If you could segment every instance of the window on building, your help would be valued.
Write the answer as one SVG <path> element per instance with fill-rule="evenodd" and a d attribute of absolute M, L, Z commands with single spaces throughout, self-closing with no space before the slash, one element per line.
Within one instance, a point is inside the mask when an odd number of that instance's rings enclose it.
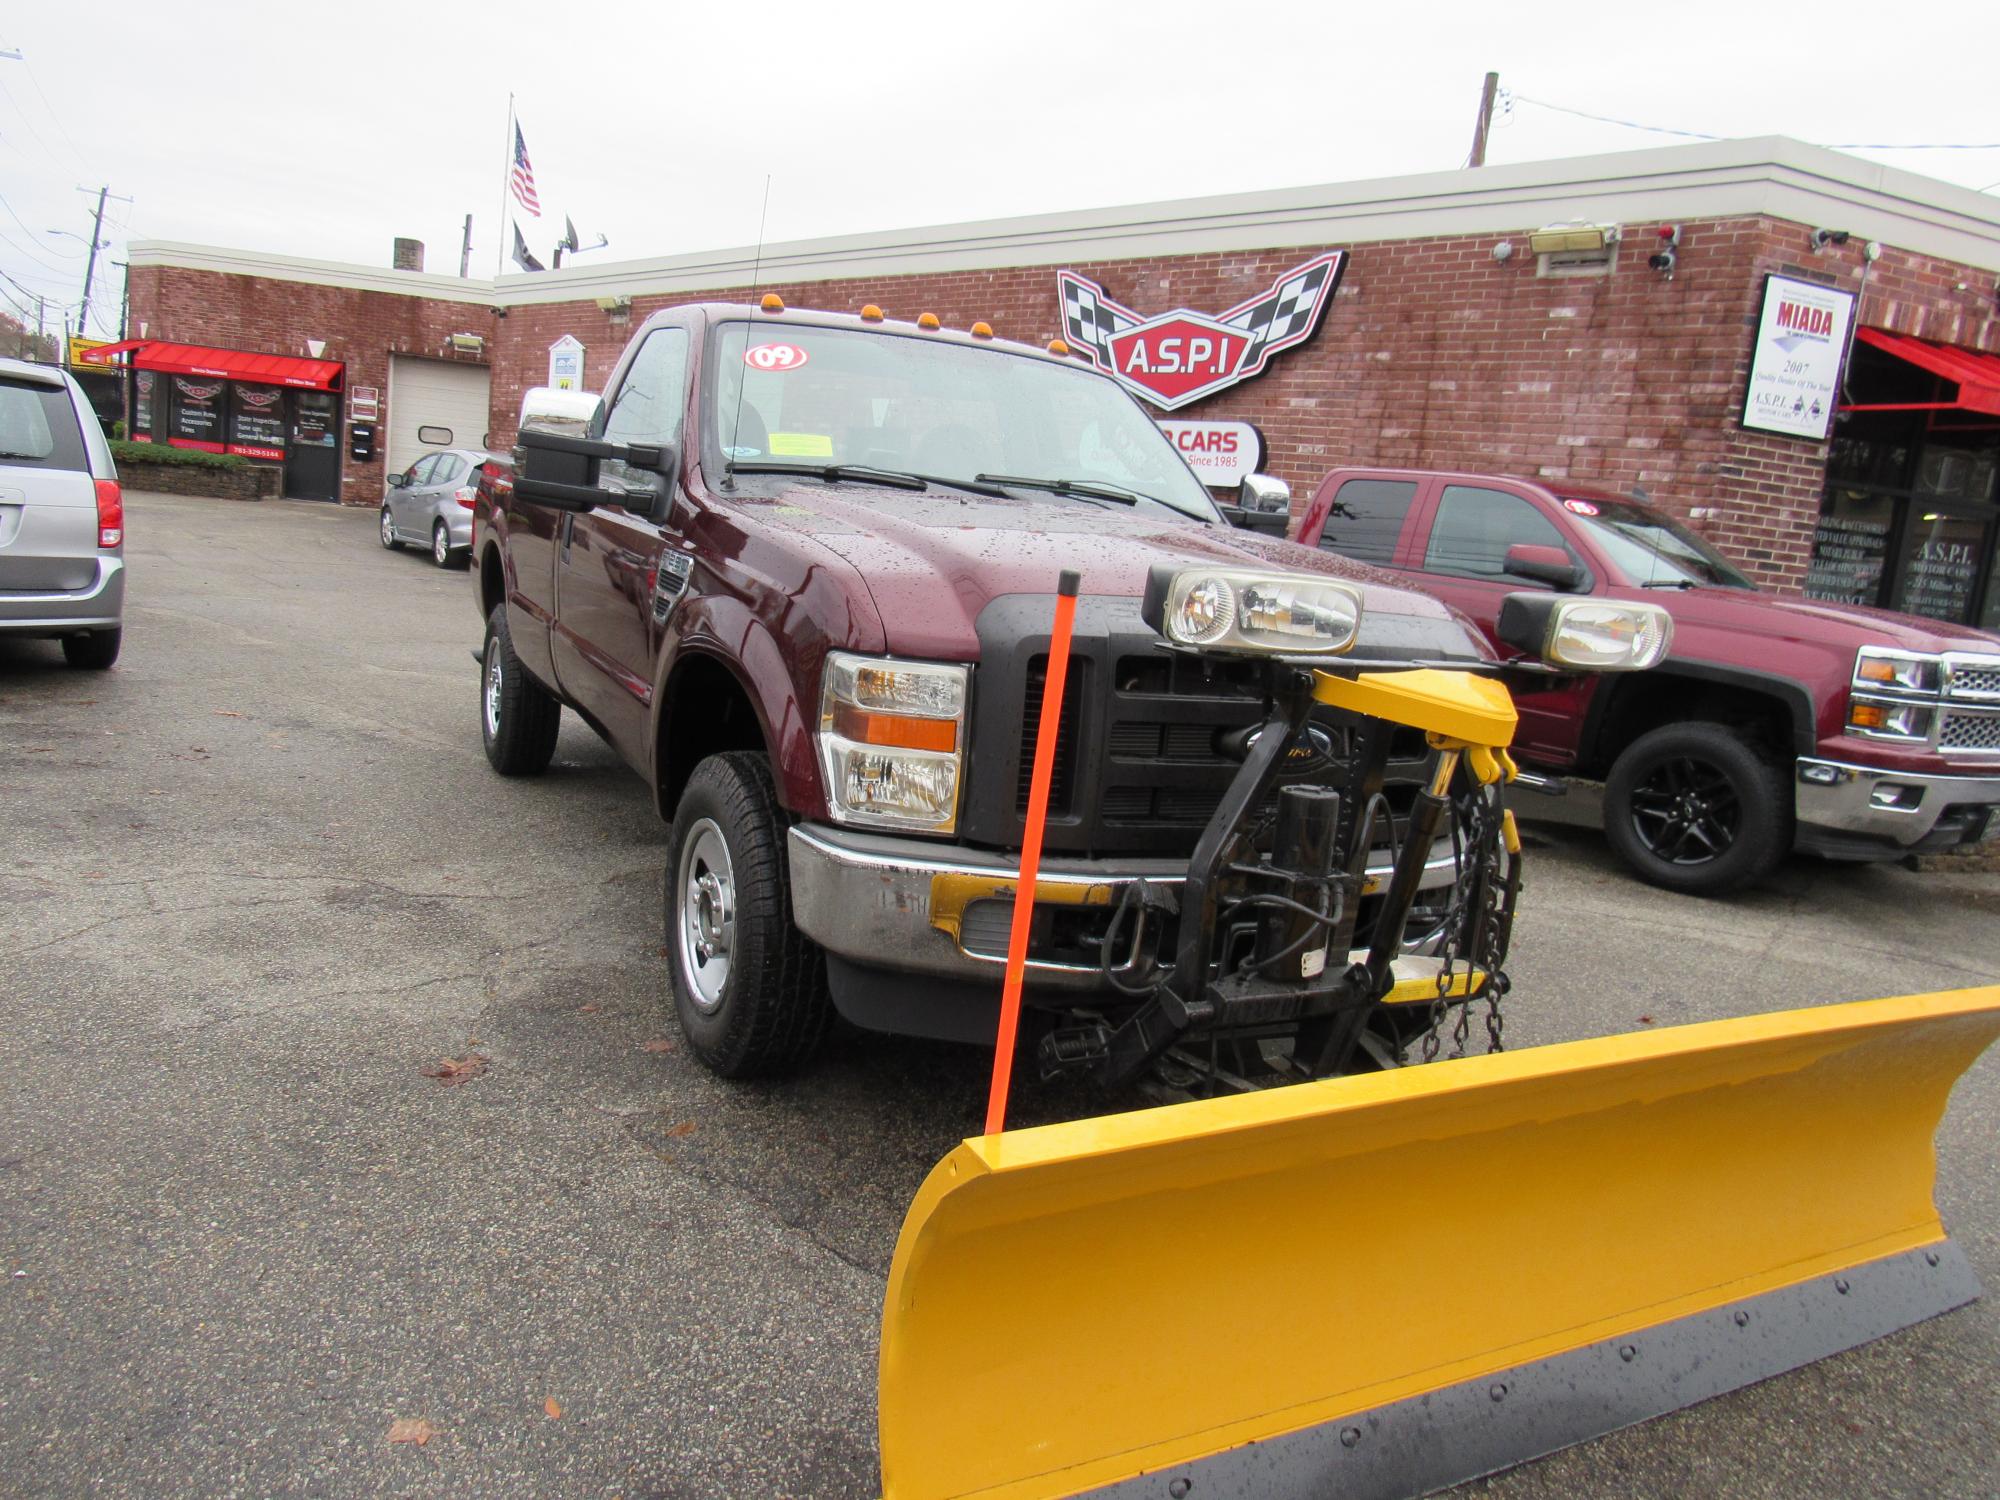
<path fill-rule="evenodd" d="M 1319 546 L 1356 560 L 1386 565 L 1393 562 L 1399 536 L 1418 487 L 1415 481 L 1356 478 L 1344 482 L 1337 491 L 1319 540 Z"/>

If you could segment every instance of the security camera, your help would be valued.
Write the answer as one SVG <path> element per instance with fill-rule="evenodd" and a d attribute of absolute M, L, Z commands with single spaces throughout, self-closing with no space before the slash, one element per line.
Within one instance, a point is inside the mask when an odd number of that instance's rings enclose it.
<path fill-rule="evenodd" d="M 1844 246 L 1850 239 L 1850 232 L 1845 230 L 1833 230 L 1825 228 L 1815 228 L 1810 235 L 1810 244 L 1813 251 L 1817 252 L 1823 250 L 1826 245 Z"/>

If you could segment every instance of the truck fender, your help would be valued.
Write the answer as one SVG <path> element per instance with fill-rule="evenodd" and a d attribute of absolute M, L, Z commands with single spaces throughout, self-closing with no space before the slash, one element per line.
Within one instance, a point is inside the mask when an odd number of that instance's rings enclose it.
<path fill-rule="evenodd" d="M 1783 675 L 1741 667 L 1670 659 L 1659 666 L 1632 679 L 1630 685 L 1644 687 L 1672 679 L 1740 689 L 1777 702 L 1783 711 L 1794 757 L 1813 754 L 1816 746 L 1816 711 L 1811 693 L 1804 684 Z M 1622 679 L 1608 683 L 1590 699 L 1580 743 L 1584 763 L 1593 764 L 1611 759 L 1605 740 L 1611 708 L 1620 698 Z"/>
<path fill-rule="evenodd" d="M 786 659 L 768 628 L 738 601 L 726 597 L 696 596 L 684 601 L 666 650 L 662 650 L 653 699 L 649 740 L 655 774 L 651 777 L 657 808 L 663 820 L 674 816 L 667 788 L 678 784 L 693 767 L 669 768 L 665 762 L 675 704 L 675 680 L 697 662 L 711 664 L 729 675 L 753 711 L 782 804 L 792 812 L 810 816 L 823 810 L 824 801 L 813 736 L 814 724 L 802 707 Z"/>

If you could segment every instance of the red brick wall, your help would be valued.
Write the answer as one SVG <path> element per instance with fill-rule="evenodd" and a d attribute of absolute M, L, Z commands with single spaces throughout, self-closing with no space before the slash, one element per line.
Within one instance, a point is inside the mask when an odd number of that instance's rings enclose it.
<path fill-rule="evenodd" d="M 451 358 L 480 365 L 486 360 L 451 356 L 447 344 L 452 333 L 474 332 L 490 339 L 496 320 L 486 306 L 220 273 L 153 266 L 132 269 L 128 326 L 136 337 L 141 321 L 148 325 L 145 337 L 267 353 L 307 356 L 307 339 L 324 340 L 324 358 L 346 363 L 345 387 L 375 387 L 382 395 L 375 458 L 366 464 L 351 462 L 342 431 L 343 502 L 373 507 L 380 504 L 383 492 L 391 353 Z"/>
<path fill-rule="evenodd" d="M 1825 448 L 1812 442 L 1744 431 L 1738 422 L 1764 274 L 1775 271 L 1859 290 L 1860 241 L 1811 254 L 1807 226 L 1762 219 L 1686 221 L 1673 280 L 1648 270 L 1652 225 L 1632 225 L 1610 276 L 1539 277 L 1523 232 L 1355 245 L 1340 289 L 1314 341 L 1276 357 L 1265 373 L 1177 416 L 1256 421 L 1269 441 L 1269 470 L 1292 481 L 1300 504 L 1327 469 L 1342 464 L 1398 464 L 1571 478 L 1647 494 L 1695 523 L 1764 582 L 1795 589 L 1804 575 L 1824 480 Z M 151 268 L 133 273 L 133 319 L 151 318 L 155 335 L 257 348 L 298 349 L 301 335 L 328 338 L 330 356 L 351 360 L 350 383 L 386 385 L 386 349 L 435 354 L 447 333 L 484 322 L 492 329 L 493 438 L 510 441 L 523 390 L 545 381 L 548 346 L 567 332 L 586 344 L 586 384 L 601 389 L 628 336 L 653 311 L 688 297 L 638 296 L 629 317 L 614 319 L 590 302 L 516 306 L 499 318 L 460 305 Z M 793 305 L 848 312 L 875 301 L 896 318 L 931 310 L 955 328 L 983 317 L 1004 337 L 1042 343 L 1058 333 L 1054 268 L 1036 267 L 881 279 L 764 284 Z M 2000 348 L 1989 275 L 1890 249 L 1870 271 L 1861 321 L 1991 349 Z M 1293 249 L 1075 264 L 1120 301 L 1148 315 L 1182 305 L 1217 313 L 1261 289 L 1313 251 Z M 380 465 L 361 484 L 350 471 L 348 499 L 374 503 Z M 748 287 L 700 294 L 704 300 L 751 300 Z M 1491 250 L 1503 236 L 1517 245 L 1511 261 L 1495 262 Z"/>

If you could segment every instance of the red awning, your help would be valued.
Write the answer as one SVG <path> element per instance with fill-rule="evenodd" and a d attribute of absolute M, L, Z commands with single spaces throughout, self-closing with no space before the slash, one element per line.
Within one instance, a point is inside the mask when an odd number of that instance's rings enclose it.
<path fill-rule="evenodd" d="M 129 366 L 134 368 L 318 390 L 339 390 L 344 367 L 341 362 L 284 356 L 146 340 L 127 340 L 86 351 L 83 362 L 117 368 L 113 356 L 130 353 Z"/>
<path fill-rule="evenodd" d="M 1964 410 L 2000 416 L 2000 356 L 1862 326 L 1857 331 L 1858 339 L 1958 386 L 1956 398 L 1942 402 L 1863 404 L 1841 407 L 1849 411 L 1895 410 Z"/>

